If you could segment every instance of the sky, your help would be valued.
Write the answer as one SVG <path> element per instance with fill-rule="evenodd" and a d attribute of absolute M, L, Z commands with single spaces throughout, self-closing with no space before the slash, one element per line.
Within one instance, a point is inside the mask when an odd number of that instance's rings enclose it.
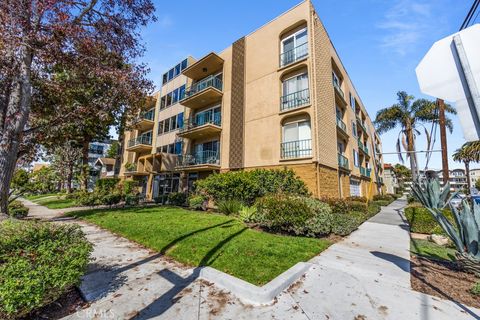
<path fill-rule="evenodd" d="M 418 98 L 433 98 L 421 94 L 415 75 L 415 68 L 434 42 L 457 31 L 462 23 L 474 0 L 343 0 L 312 0 L 313 4 L 331 39 L 371 118 L 374 119 L 378 110 L 396 103 L 396 92 L 402 90 Z M 147 63 L 150 69 L 150 76 L 159 90 L 162 74 L 189 55 L 199 58 L 212 51 L 219 52 L 243 36 L 248 34 L 300 2 L 299 0 L 261 0 L 227 1 L 223 0 L 195 1 L 163 1 L 155 0 L 157 20 L 141 31 L 146 47 L 146 53 L 142 60 Z M 451 154 L 465 142 L 457 116 L 451 116 L 454 124 L 453 134 L 447 134 L 450 169 L 464 166 L 451 160 Z M 383 144 L 383 152 L 394 152 L 398 133 L 397 129 L 381 136 Z M 427 167 L 441 169 L 441 153 L 435 153 L 431 159 Z M 417 139 L 417 150 L 426 150 L 425 134 L 421 134 Z M 399 161 L 397 155 L 384 155 L 385 163 L 395 163 Z M 425 155 L 419 155 L 420 168 L 425 168 Z M 437 137 L 434 149 L 440 149 L 440 138 Z"/>

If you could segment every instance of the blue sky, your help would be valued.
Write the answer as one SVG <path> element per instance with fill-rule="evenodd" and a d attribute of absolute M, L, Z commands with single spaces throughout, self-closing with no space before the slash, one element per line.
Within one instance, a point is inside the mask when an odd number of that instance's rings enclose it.
<path fill-rule="evenodd" d="M 415 67 L 434 42 L 458 30 L 473 1 L 443 0 L 427 0 L 423 1 L 405 0 L 313 0 L 314 5 L 328 32 L 370 116 L 374 118 L 377 111 L 396 102 L 396 91 L 404 90 L 418 98 L 424 97 L 419 90 L 415 74 Z M 146 45 L 147 51 L 143 59 L 151 69 L 150 77 L 159 88 L 162 73 L 189 55 L 199 58 L 211 51 L 221 51 L 239 38 L 251 32 L 300 2 L 295 0 L 222 1 L 218 0 L 200 1 L 160 1 L 156 0 L 158 21 L 149 25 L 142 33 Z M 453 115 L 455 128 L 452 135 L 448 134 L 448 148 L 449 154 L 464 143 L 463 135 L 458 120 Z M 384 152 L 394 152 L 398 129 L 382 136 Z M 441 168 L 440 153 L 433 155 L 429 164 L 429 168 Z M 417 149 L 425 149 L 425 136 L 421 135 L 417 140 Z M 385 162 L 398 162 L 397 155 L 385 155 Z M 425 156 L 419 156 L 421 168 L 425 166 Z M 463 166 L 450 160 L 450 168 Z M 436 150 L 440 147 L 439 137 L 436 143 Z"/>

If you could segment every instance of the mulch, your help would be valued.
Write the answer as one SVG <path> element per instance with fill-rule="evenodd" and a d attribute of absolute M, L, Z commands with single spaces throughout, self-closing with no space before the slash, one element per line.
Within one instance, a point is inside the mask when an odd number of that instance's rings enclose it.
<path fill-rule="evenodd" d="M 87 306 L 88 304 L 82 298 L 77 288 L 72 288 L 64 294 L 57 300 L 41 308 L 36 310 L 22 320 L 55 320 L 60 319 L 73 313 Z"/>
<path fill-rule="evenodd" d="M 413 255 L 411 257 L 411 285 L 414 290 L 444 299 L 451 300 L 471 307 L 480 308 L 480 296 L 476 296 L 469 292 L 471 288 L 479 278 L 472 274 L 463 272 L 459 270 L 454 263 L 443 261 L 435 261 Z"/>

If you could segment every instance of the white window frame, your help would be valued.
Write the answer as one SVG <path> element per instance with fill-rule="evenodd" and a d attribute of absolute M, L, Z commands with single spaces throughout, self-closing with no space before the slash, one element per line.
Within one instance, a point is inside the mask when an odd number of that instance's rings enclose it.
<path fill-rule="evenodd" d="M 308 32 L 307 27 L 305 27 L 290 35 L 286 37 L 281 40 L 281 52 L 282 54 L 285 53 L 284 48 L 284 43 L 287 39 L 288 40 L 293 37 L 294 44 L 293 48 L 295 49 L 297 46 L 296 41 L 297 43 L 296 36 L 297 35 L 305 31 L 307 31 L 307 44 L 308 42 Z"/>
<path fill-rule="evenodd" d="M 309 123 L 310 131 L 310 140 L 312 139 L 311 124 L 311 123 L 310 119 L 298 119 L 300 120 L 296 120 L 284 123 L 282 126 L 282 143 L 290 142 L 292 141 L 286 141 L 284 140 L 285 136 L 285 126 L 293 124 L 296 124 L 297 126 L 297 134 L 298 132 L 298 127 L 299 123 L 307 122 Z M 300 141 L 300 139 L 296 140 L 293 141 Z M 309 140 L 307 139 L 301 139 L 304 140 Z"/>
<path fill-rule="evenodd" d="M 285 89 L 284 84 L 285 82 L 295 78 L 297 78 L 301 76 L 306 75 L 307 82 L 307 86 L 305 89 L 301 89 L 304 90 L 309 89 L 309 84 L 310 86 L 308 71 L 305 71 L 305 72 L 294 75 L 290 77 L 286 78 L 282 80 L 282 96 L 285 96 Z M 300 90 L 295 91 L 295 92 L 299 92 Z M 298 90 L 298 85 L 297 84 L 297 88 Z M 297 82 L 298 84 L 298 79 Z"/>

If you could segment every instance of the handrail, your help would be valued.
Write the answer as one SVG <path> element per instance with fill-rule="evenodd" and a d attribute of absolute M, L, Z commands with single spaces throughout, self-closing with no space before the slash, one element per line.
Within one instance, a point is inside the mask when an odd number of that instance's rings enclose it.
<path fill-rule="evenodd" d="M 213 87 L 221 91 L 222 91 L 222 80 L 213 75 L 210 75 L 210 76 L 192 84 L 188 89 L 187 87 L 185 94 L 185 98 L 191 97 L 192 96 L 210 87 Z"/>
<path fill-rule="evenodd" d="M 311 139 L 303 139 L 305 140 L 290 141 L 281 143 L 281 158 L 284 159 L 307 157 L 312 155 Z"/>
<path fill-rule="evenodd" d="M 282 96 L 280 99 L 280 111 L 283 111 L 293 109 L 307 104 L 311 102 L 310 101 L 309 88 L 302 90 Z"/>
<path fill-rule="evenodd" d="M 308 42 L 305 43 L 300 45 L 296 47 L 281 54 L 280 55 L 280 67 L 283 67 L 290 64 L 300 60 L 308 56 Z"/>

